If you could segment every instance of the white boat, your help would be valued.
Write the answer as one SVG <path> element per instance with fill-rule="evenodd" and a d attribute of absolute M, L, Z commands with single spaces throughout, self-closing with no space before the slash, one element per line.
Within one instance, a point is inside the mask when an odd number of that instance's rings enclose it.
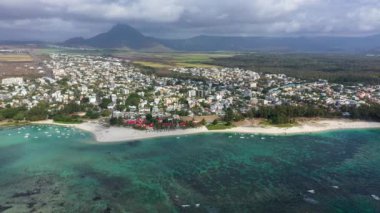
<path fill-rule="evenodd" d="M 319 203 L 320 202 L 312 198 L 308 197 L 305 197 L 303 198 L 305 202 L 315 205 Z"/>
<path fill-rule="evenodd" d="M 380 201 L 380 197 L 376 195 L 371 195 L 372 198 L 378 201 Z"/>
<path fill-rule="evenodd" d="M 312 193 L 310 194 L 315 194 L 315 190 L 308 190 L 307 192 Z"/>

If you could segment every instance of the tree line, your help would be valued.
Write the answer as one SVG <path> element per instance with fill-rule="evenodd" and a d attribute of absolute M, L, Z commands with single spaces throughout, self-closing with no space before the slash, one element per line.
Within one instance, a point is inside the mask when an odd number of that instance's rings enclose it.
<path fill-rule="evenodd" d="M 318 106 L 310 105 L 302 105 L 298 106 L 288 105 L 281 105 L 277 106 L 263 106 L 249 110 L 248 112 L 243 114 L 244 117 L 249 118 L 261 118 L 266 119 L 272 124 L 285 124 L 294 123 L 296 118 L 305 117 L 310 117 L 308 118 L 317 117 L 332 117 L 337 115 L 337 113 L 326 108 Z"/>
<path fill-rule="evenodd" d="M 306 80 L 312 80 L 325 79 L 331 82 L 344 84 L 347 83 L 363 83 L 380 84 L 380 57 L 370 57 L 354 55 L 340 55 L 306 54 L 245 54 L 227 58 L 216 58 L 209 62 L 211 64 L 226 67 L 238 67 L 244 69 L 250 69 L 262 73 L 285 74 L 289 76 Z"/>

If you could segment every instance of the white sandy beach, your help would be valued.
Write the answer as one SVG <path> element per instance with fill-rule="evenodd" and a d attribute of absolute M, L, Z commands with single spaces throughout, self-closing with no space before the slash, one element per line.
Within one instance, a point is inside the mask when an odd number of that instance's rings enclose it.
<path fill-rule="evenodd" d="M 65 124 L 55 123 L 51 120 L 46 120 L 48 121 L 32 122 L 35 124 L 41 124 L 56 125 L 77 128 L 89 132 L 93 134 L 97 142 L 105 143 L 106 142 L 124 142 L 138 140 L 161 137 L 187 135 L 203 133 L 209 132 L 206 127 L 187 129 L 182 130 L 182 129 L 167 131 L 156 131 L 140 130 L 136 130 L 131 128 L 121 127 L 105 127 L 95 122 L 85 122 L 81 124 Z"/>
<path fill-rule="evenodd" d="M 224 130 L 212 131 L 214 132 L 237 133 L 252 133 L 259 134 L 280 135 L 297 134 L 312 133 L 328 131 L 350 129 L 375 129 L 380 128 L 380 122 L 355 121 L 351 120 L 341 119 L 334 120 L 321 120 L 315 121 L 305 122 L 297 126 L 287 128 L 273 127 L 274 126 L 266 127 L 238 127 L 230 129 Z"/>
<path fill-rule="evenodd" d="M 124 142 L 144 139 L 171 136 L 179 136 L 204 133 L 237 133 L 258 134 L 279 135 L 298 134 L 311 133 L 335 130 L 352 129 L 380 129 L 380 122 L 353 121 L 351 120 L 340 119 L 338 120 L 314 120 L 309 122 L 305 122 L 298 126 L 288 128 L 270 127 L 264 127 L 260 126 L 252 127 L 237 127 L 225 130 L 220 130 L 210 131 L 205 127 L 182 130 L 162 131 L 142 131 L 129 128 L 117 127 L 105 127 L 95 122 L 87 122 L 80 124 L 59 124 L 55 123 L 51 120 L 38 122 L 34 122 L 34 124 L 45 124 L 58 125 L 76 128 L 92 133 L 97 141 L 102 143 L 111 142 Z"/>

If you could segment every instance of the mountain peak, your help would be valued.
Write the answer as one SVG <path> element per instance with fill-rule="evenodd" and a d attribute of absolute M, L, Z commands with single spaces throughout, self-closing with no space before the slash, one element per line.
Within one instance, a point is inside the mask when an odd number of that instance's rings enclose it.
<path fill-rule="evenodd" d="M 151 48 L 160 45 L 156 41 L 150 38 L 145 37 L 144 35 L 134 28 L 126 24 L 117 24 L 111 28 L 108 32 L 102 33 L 93 37 L 88 39 L 84 39 L 78 38 L 71 39 L 65 42 L 65 45 L 82 45 L 100 48 L 125 48 L 138 49 Z"/>
<path fill-rule="evenodd" d="M 115 24 L 108 33 L 121 34 L 132 34 L 136 35 L 143 36 L 139 31 L 127 24 Z"/>

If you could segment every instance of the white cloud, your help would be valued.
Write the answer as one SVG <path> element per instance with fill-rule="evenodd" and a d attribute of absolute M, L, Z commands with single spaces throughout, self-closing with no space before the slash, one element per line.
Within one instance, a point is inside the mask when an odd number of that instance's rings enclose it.
<path fill-rule="evenodd" d="M 359 30 L 364 31 L 372 31 L 376 30 L 380 28 L 380 5 L 379 3 L 379 7 L 362 7 L 353 12 L 348 14 L 348 17 L 353 20 L 353 23 L 355 23 Z"/>
<path fill-rule="evenodd" d="M 80 3 L 75 7 L 70 6 L 70 4 L 65 6 L 69 9 L 67 9 L 67 13 L 71 14 L 82 15 L 92 18 L 96 19 L 103 18 L 110 21 L 115 20 L 130 20 L 132 19 L 144 21 L 161 22 L 172 22 L 178 20 L 183 11 L 183 8 L 177 4 L 177 0 L 168 0 L 164 1 L 158 0 L 141 0 L 139 1 L 133 1 L 129 3 L 117 2 L 101 2 L 97 3 L 84 1 Z"/>
<path fill-rule="evenodd" d="M 236 0 L 232 1 L 222 0 L 0 0 L 0 39 L 4 39 L 10 29 L 18 29 L 21 33 L 24 28 L 28 32 L 36 31 L 35 36 L 42 32 L 41 37 L 55 39 L 60 37 L 63 39 L 75 35 L 89 36 L 107 28 L 116 23 L 129 23 L 142 29 L 147 33 L 159 36 L 205 34 L 245 35 L 328 34 L 367 34 L 380 33 L 380 0 Z"/>

